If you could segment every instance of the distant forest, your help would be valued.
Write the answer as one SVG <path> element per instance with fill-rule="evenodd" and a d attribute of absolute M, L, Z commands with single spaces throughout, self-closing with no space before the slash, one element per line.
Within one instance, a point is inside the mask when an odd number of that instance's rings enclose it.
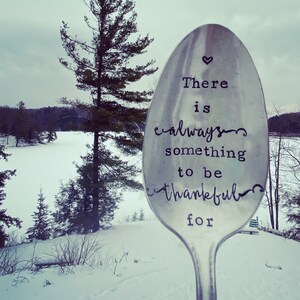
<path fill-rule="evenodd" d="M 56 139 L 56 131 L 80 131 L 84 130 L 84 125 L 87 119 L 85 112 L 73 107 L 47 107 L 36 109 L 27 109 L 24 102 L 20 101 L 16 107 L 0 106 L 0 137 L 5 137 L 14 136 L 16 141 L 16 146 L 23 144 L 31 144 L 51 142 Z"/>
<path fill-rule="evenodd" d="M 56 139 L 56 131 L 85 131 L 88 118 L 87 112 L 75 107 L 45 107 L 37 109 L 27 109 L 24 102 L 20 101 L 16 107 L 0 106 L 0 136 L 5 137 L 14 136 L 16 139 L 16 146 L 23 143 L 30 144 L 48 142 L 50 142 Z M 288 136 L 300 136 L 300 112 L 296 113 L 289 113 L 271 117 L 268 121 L 268 125 L 270 134 L 276 135 L 280 134 Z M 140 128 L 144 127 L 142 123 Z"/>
<path fill-rule="evenodd" d="M 297 113 L 292 113 L 282 114 L 278 116 L 274 116 L 268 119 L 268 125 L 270 134 L 279 134 L 289 136 L 300 136 L 300 112 L 295 112 Z"/>

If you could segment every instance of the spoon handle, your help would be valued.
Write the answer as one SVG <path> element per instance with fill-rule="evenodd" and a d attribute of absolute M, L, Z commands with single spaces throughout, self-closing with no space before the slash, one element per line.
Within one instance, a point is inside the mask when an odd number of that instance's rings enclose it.
<path fill-rule="evenodd" d="M 192 258 L 194 266 L 196 282 L 196 300 L 217 300 L 216 282 L 215 269 L 215 264 L 217 248 L 212 244 L 207 244 L 204 248 L 204 245 L 198 246 L 193 243 L 192 242 L 191 246 L 187 246 Z"/>

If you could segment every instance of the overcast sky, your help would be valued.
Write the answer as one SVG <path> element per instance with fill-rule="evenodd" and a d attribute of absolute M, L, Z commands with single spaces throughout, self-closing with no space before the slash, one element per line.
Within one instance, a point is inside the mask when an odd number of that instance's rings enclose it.
<path fill-rule="evenodd" d="M 226 26 L 238 36 L 245 45 L 250 53 L 259 73 L 263 86 L 267 107 L 270 114 L 274 105 L 284 112 L 300 110 L 300 0 L 253 0 L 249 1 L 233 0 L 136 0 L 136 9 L 138 16 L 138 26 L 141 34 L 149 34 L 155 39 L 145 57 L 145 62 L 149 59 L 155 58 L 160 69 L 149 81 L 144 82 L 145 88 L 151 87 L 158 78 L 169 56 L 180 41 L 191 31 L 197 27 L 209 23 L 216 23 Z M 59 64 L 58 57 L 66 57 L 64 50 L 61 45 L 59 30 L 62 20 L 68 22 L 72 33 L 76 34 L 83 39 L 89 35 L 83 20 L 84 15 L 90 15 L 82 0 L 15 0 L 11 1 L 0 0 L 0 105 L 15 106 L 19 101 L 24 100 L 27 107 L 55 106 L 61 97 L 89 99 L 89 93 L 76 90 L 74 75 Z"/>

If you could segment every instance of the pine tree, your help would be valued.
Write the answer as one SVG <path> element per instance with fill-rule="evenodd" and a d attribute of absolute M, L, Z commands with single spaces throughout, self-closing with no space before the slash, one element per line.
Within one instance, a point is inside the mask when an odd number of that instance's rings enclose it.
<path fill-rule="evenodd" d="M 132 220 L 130 221 L 135 222 L 138 220 L 138 215 L 137 211 L 134 211 L 133 215 L 132 216 Z"/>
<path fill-rule="evenodd" d="M 152 60 L 142 65 L 130 65 L 131 59 L 146 52 L 146 48 L 154 41 L 148 35 L 144 37 L 136 36 L 137 32 L 135 5 L 132 0 L 91 0 L 89 3 L 85 2 L 94 18 L 91 20 L 87 17 L 83 18 L 92 33 L 91 43 L 79 40 L 77 36 L 73 37 L 69 34 L 69 25 L 64 21 L 60 31 L 63 46 L 71 61 L 60 58 L 62 65 L 74 72 L 77 80 L 77 87 L 82 90 L 89 91 L 92 97 L 92 103 L 88 105 L 77 101 L 63 101 L 68 104 L 72 104 L 85 109 L 88 113 L 89 119 L 86 125 L 86 130 L 93 133 L 92 168 L 91 180 L 92 184 L 92 213 L 91 217 L 92 225 L 92 231 L 97 231 L 100 227 L 99 221 L 101 217 L 99 213 L 101 188 L 104 181 L 100 173 L 102 161 L 99 152 L 105 140 L 112 138 L 123 151 L 133 153 L 142 147 L 142 133 L 139 127 L 145 119 L 145 110 L 133 105 L 148 101 L 153 91 L 134 91 L 128 89 L 129 85 L 145 76 L 153 74 L 157 69 L 153 67 L 154 61 Z M 120 133 L 112 136 L 112 132 Z"/>
<path fill-rule="evenodd" d="M 47 134 L 47 142 L 49 143 L 55 141 L 57 138 L 56 130 L 55 130 L 58 120 L 57 116 L 52 109 L 52 112 L 49 107 L 48 112 L 48 116 L 46 124 L 46 129 L 45 127 Z"/>
<path fill-rule="evenodd" d="M 33 216 L 33 221 L 34 225 L 27 230 L 26 234 L 28 235 L 28 239 L 31 241 L 35 239 L 40 240 L 45 240 L 50 238 L 51 236 L 51 224 L 50 220 L 49 215 L 48 205 L 45 204 L 45 198 L 41 189 L 38 195 L 37 207 L 37 211 L 33 213 L 32 218 Z"/>
<path fill-rule="evenodd" d="M 27 140 L 30 134 L 29 121 L 26 112 L 25 102 L 21 101 L 17 104 L 17 110 L 13 125 L 12 126 L 12 135 L 15 136 L 16 142 L 15 146 L 18 147 L 20 142 Z"/>
<path fill-rule="evenodd" d="M 16 141 L 15 147 L 18 147 L 21 142 L 31 145 L 39 142 L 40 144 L 42 141 L 42 132 L 41 127 L 38 121 L 34 117 L 33 119 L 31 115 L 26 108 L 24 101 L 20 101 L 17 105 L 17 107 L 11 129 L 11 134 L 15 137 Z"/>
<path fill-rule="evenodd" d="M 5 232 L 5 227 L 15 226 L 19 228 L 21 228 L 21 223 L 20 219 L 13 217 L 10 216 L 6 214 L 6 209 L 2 209 L 0 208 L 0 248 L 5 246 L 5 242 L 7 241 L 8 237 L 6 233 Z M 7 180 L 8 180 L 13 176 L 15 175 L 16 171 L 17 170 L 5 170 L 0 172 L 0 207 L 5 199 L 6 195 L 4 191 L 4 188 Z M 7 160 L 8 154 L 6 154 L 4 150 L 4 146 L 0 145 L 0 159 L 2 159 Z"/>
<path fill-rule="evenodd" d="M 93 231 L 93 224 L 92 220 L 93 212 L 93 184 L 92 180 L 93 170 L 93 155 L 89 146 L 88 153 L 82 157 L 82 164 L 76 164 L 77 172 L 77 177 L 71 180 L 66 184 L 61 186 L 60 190 L 56 198 L 56 212 L 53 214 L 57 229 L 62 230 L 59 234 L 74 233 L 88 233 Z M 101 228 L 104 228 L 109 225 L 114 216 L 114 212 L 121 198 L 121 193 L 117 191 L 121 188 L 132 188 L 141 189 L 142 185 L 133 179 L 138 170 L 134 167 L 123 161 L 110 151 L 101 146 L 99 154 L 101 163 L 99 172 L 101 176 L 101 180 L 98 187 L 99 193 L 99 202 L 97 214 L 98 214 Z"/>
<path fill-rule="evenodd" d="M 139 215 L 139 221 L 144 221 L 145 219 L 145 214 L 143 209 L 141 209 Z"/>
<path fill-rule="evenodd" d="M 284 205 L 288 210 L 287 213 L 287 221 L 291 223 L 292 223 L 293 226 L 288 230 L 289 237 L 294 239 L 300 241 L 300 191 L 297 191 L 299 192 L 291 197 L 288 193 L 286 196 L 287 199 Z"/>
<path fill-rule="evenodd" d="M 61 184 L 60 189 L 58 193 L 55 197 L 55 204 L 56 210 L 53 214 L 54 224 L 54 235 L 57 236 L 68 234 L 76 231 L 73 224 L 74 223 L 75 211 L 76 206 L 81 200 L 80 196 L 80 192 L 75 181 L 76 180 L 71 180 L 66 184 Z"/>

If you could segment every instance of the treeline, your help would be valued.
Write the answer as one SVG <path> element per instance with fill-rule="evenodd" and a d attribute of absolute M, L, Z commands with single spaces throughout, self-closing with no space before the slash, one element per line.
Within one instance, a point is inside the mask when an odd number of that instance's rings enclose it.
<path fill-rule="evenodd" d="M 272 133 L 291 136 L 299 136 L 300 134 L 300 112 L 295 112 L 297 113 L 290 113 L 279 115 L 274 116 L 268 119 L 268 122 L 269 132 Z"/>
<path fill-rule="evenodd" d="M 50 142 L 56 139 L 56 131 L 72 131 L 83 130 L 83 125 L 86 121 L 84 116 L 84 112 L 72 107 L 47 107 L 36 109 L 27 109 L 24 102 L 20 101 L 16 106 L 16 107 L 0 106 L 0 135 L 7 138 L 7 142 L 10 135 L 11 136 L 15 137 L 15 146 L 19 146 L 21 144 L 32 144 Z"/>
<path fill-rule="evenodd" d="M 55 131 L 87 131 L 86 125 L 89 121 L 89 118 L 84 110 L 76 107 L 46 107 L 35 109 L 27 109 L 24 102 L 20 101 L 16 107 L 0 106 L 0 135 L 5 137 L 12 136 L 16 136 L 16 147 L 22 141 L 28 144 L 47 142 L 53 141 L 56 137 Z M 290 113 L 274 116 L 269 118 L 268 121 L 269 132 L 272 134 L 280 134 L 290 136 L 300 136 L 300 112 Z M 144 126 L 144 121 L 138 125 L 142 130 Z"/>

